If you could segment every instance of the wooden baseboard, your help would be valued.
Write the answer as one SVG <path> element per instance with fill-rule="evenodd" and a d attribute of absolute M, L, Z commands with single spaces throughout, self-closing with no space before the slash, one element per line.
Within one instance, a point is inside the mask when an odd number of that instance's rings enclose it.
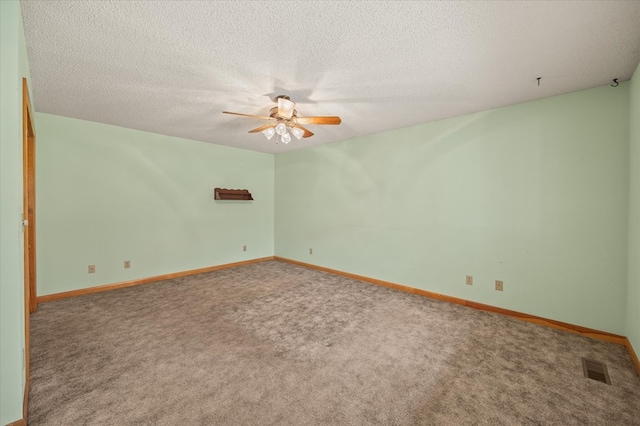
<path fill-rule="evenodd" d="M 15 421 L 8 424 L 6 425 L 9 426 L 26 426 L 27 424 L 27 423 L 24 418 Z"/>
<path fill-rule="evenodd" d="M 258 258 L 249 260 L 219 265 L 197 269 L 155 276 L 128 281 L 81 289 L 36 297 L 37 303 L 42 303 L 77 296 L 129 287 L 191 275 L 210 272 L 230 268 L 262 262 L 266 261 L 273 260 L 273 256 Z"/>
<path fill-rule="evenodd" d="M 637 355 L 631 343 L 628 338 L 625 338 L 625 345 L 632 361 L 635 366 L 637 372 L 640 377 L 640 360 Z"/>
<path fill-rule="evenodd" d="M 307 263 L 286 258 L 275 256 L 274 259 L 280 261 L 289 263 L 358 280 L 394 289 L 456 304 L 476 309 L 505 315 L 528 322 L 553 328 L 597 339 L 630 347 L 625 341 L 628 342 L 626 337 L 606 332 L 536 316 L 506 309 L 441 294 L 372 278 Z M 636 357 L 636 368 L 638 366 Z"/>

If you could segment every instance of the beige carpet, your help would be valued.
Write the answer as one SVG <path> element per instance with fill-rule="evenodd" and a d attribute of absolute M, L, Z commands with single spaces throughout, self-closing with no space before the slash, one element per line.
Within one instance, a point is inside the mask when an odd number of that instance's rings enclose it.
<path fill-rule="evenodd" d="M 429 299 L 275 261 L 42 304 L 32 318 L 31 389 L 29 411 L 29 425 L 368 425 L 640 425 L 640 383 L 625 348 L 497 315 Z M 581 356 L 607 363 L 612 386 L 583 377 Z"/>

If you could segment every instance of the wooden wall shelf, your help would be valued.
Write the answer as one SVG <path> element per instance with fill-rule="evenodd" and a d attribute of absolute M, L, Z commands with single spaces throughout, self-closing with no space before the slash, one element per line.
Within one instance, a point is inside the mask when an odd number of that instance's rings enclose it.
<path fill-rule="evenodd" d="M 217 200 L 253 200 L 252 194 L 246 189 L 235 189 L 215 188 L 214 193 L 214 198 Z"/>

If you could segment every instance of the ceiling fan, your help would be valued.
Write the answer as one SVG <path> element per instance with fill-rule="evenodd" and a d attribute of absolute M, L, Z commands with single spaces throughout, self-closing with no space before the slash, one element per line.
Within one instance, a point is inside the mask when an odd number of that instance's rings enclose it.
<path fill-rule="evenodd" d="M 298 139 L 311 137 L 315 134 L 302 126 L 311 124 L 330 125 L 338 125 L 342 122 L 339 116 L 315 116 L 299 117 L 295 108 L 295 103 L 286 95 L 281 95 L 276 97 L 277 106 L 270 109 L 269 116 L 259 116 L 227 111 L 223 111 L 223 113 L 270 121 L 270 123 L 256 128 L 249 131 L 249 133 L 255 133 L 262 132 L 267 139 L 271 139 L 274 135 L 278 135 L 276 140 L 288 144 L 291 140 L 291 134 Z"/>

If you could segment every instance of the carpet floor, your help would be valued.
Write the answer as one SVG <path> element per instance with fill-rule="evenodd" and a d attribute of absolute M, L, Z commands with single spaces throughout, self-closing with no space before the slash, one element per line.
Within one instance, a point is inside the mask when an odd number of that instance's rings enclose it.
<path fill-rule="evenodd" d="M 624 347 L 480 311 L 276 261 L 256 264 L 41 304 L 31 319 L 31 385 L 28 416 L 30 425 L 478 425 L 640 425 L 640 380 Z M 584 377 L 580 358 L 584 357 L 606 363 L 612 384 L 608 385 Z"/>

